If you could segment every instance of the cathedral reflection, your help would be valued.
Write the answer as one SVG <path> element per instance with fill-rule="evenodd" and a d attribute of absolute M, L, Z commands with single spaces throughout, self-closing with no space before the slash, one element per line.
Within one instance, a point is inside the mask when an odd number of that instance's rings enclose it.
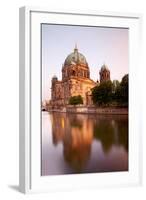
<path fill-rule="evenodd" d="M 104 118 L 104 116 L 89 115 L 65 113 L 60 113 L 54 112 L 50 114 L 50 118 L 52 125 L 52 140 L 55 147 L 58 143 L 62 143 L 63 147 L 63 152 L 64 158 L 70 167 L 77 172 L 81 172 L 86 166 L 91 156 L 91 149 L 93 140 L 100 142 L 104 153 L 105 154 L 109 153 L 113 145 L 123 147 L 128 152 L 128 123 L 127 116 L 120 116 L 119 119 L 118 116 L 112 117 L 114 116 L 109 116 Z"/>

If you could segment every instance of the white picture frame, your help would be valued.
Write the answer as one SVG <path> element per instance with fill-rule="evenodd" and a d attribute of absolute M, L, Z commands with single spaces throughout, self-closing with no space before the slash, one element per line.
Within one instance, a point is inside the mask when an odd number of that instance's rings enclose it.
<path fill-rule="evenodd" d="M 20 136 L 19 149 L 20 155 L 19 159 L 20 171 L 19 177 L 20 183 L 19 187 L 21 192 L 26 193 L 55 191 L 77 189 L 81 188 L 84 189 L 106 187 L 131 186 L 140 185 L 142 178 L 142 136 L 140 130 L 140 116 L 139 101 L 135 92 L 139 89 L 138 81 L 140 52 L 141 34 L 141 25 L 142 17 L 140 14 L 122 13 L 103 12 L 95 11 L 58 11 L 47 9 L 28 7 L 22 7 L 20 10 L 19 24 L 20 30 L 20 64 L 20 95 L 19 93 L 20 101 Z M 99 173 L 76 175 L 66 175 L 41 177 L 40 168 L 40 105 L 40 59 L 41 61 L 40 52 L 40 23 L 74 24 L 81 25 L 91 25 L 117 27 L 125 27 L 129 28 L 129 67 L 130 81 L 129 98 L 130 98 L 129 105 L 129 172 L 105 173 Z"/>

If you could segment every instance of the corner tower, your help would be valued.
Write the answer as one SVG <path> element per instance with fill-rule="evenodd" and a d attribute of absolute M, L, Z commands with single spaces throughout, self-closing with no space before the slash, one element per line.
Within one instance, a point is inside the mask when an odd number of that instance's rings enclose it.
<path fill-rule="evenodd" d="M 100 83 L 102 83 L 102 82 L 110 80 L 110 71 L 106 65 L 104 64 L 101 68 L 100 73 L 99 71 L 100 79 Z"/>

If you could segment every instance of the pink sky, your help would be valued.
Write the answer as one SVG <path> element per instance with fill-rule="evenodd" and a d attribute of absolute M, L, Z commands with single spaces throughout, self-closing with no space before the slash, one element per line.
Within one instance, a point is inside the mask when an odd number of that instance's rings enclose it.
<path fill-rule="evenodd" d="M 67 57 L 74 49 L 76 42 L 78 47 L 79 52 L 85 56 L 87 61 L 90 68 L 90 78 L 95 81 L 99 80 L 99 71 L 101 67 L 104 63 L 107 65 L 110 70 L 111 74 L 111 80 L 116 79 L 120 81 L 123 76 L 128 73 L 128 54 L 129 50 L 128 48 L 129 44 L 128 37 L 128 29 L 122 28 L 97 27 L 59 25 L 55 25 L 43 24 L 42 27 L 42 100 L 50 99 L 51 92 L 50 87 L 51 89 L 51 79 L 54 74 L 61 80 L 61 71 L 62 65 Z"/>

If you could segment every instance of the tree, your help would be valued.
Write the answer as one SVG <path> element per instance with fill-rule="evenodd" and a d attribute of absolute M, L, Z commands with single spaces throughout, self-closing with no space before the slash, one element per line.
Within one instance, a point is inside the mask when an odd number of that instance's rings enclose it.
<path fill-rule="evenodd" d="M 112 98 L 113 94 L 112 96 L 113 85 L 111 81 L 105 81 L 101 83 L 100 84 L 100 85 L 93 88 L 92 91 L 92 99 L 94 104 L 101 105 L 105 105 L 111 102 Z"/>
<path fill-rule="evenodd" d="M 69 102 L 70 105 L 74 105 L 83 104 L 83 99 L 81 95 L 77 95 L 79 96 L 74 96 L 70 97 Z"/>
<path fill-rule="evenodd" d="M 117 80 L 113 80 L 113 88 L 112 89 L 113 93 L 115 93 L 117 88 L 118 86 L 119 88 L 120 82 Z"/>
<path fill-rule="evenodd" d="M 129 78 L 127 73 L 125 76 L 124 75 L 120 84 L 117 88 L 115 93 L 115 97 L 117 101 L 123 105 L 128 106 L 128 98 L 129 84 Z"/>

